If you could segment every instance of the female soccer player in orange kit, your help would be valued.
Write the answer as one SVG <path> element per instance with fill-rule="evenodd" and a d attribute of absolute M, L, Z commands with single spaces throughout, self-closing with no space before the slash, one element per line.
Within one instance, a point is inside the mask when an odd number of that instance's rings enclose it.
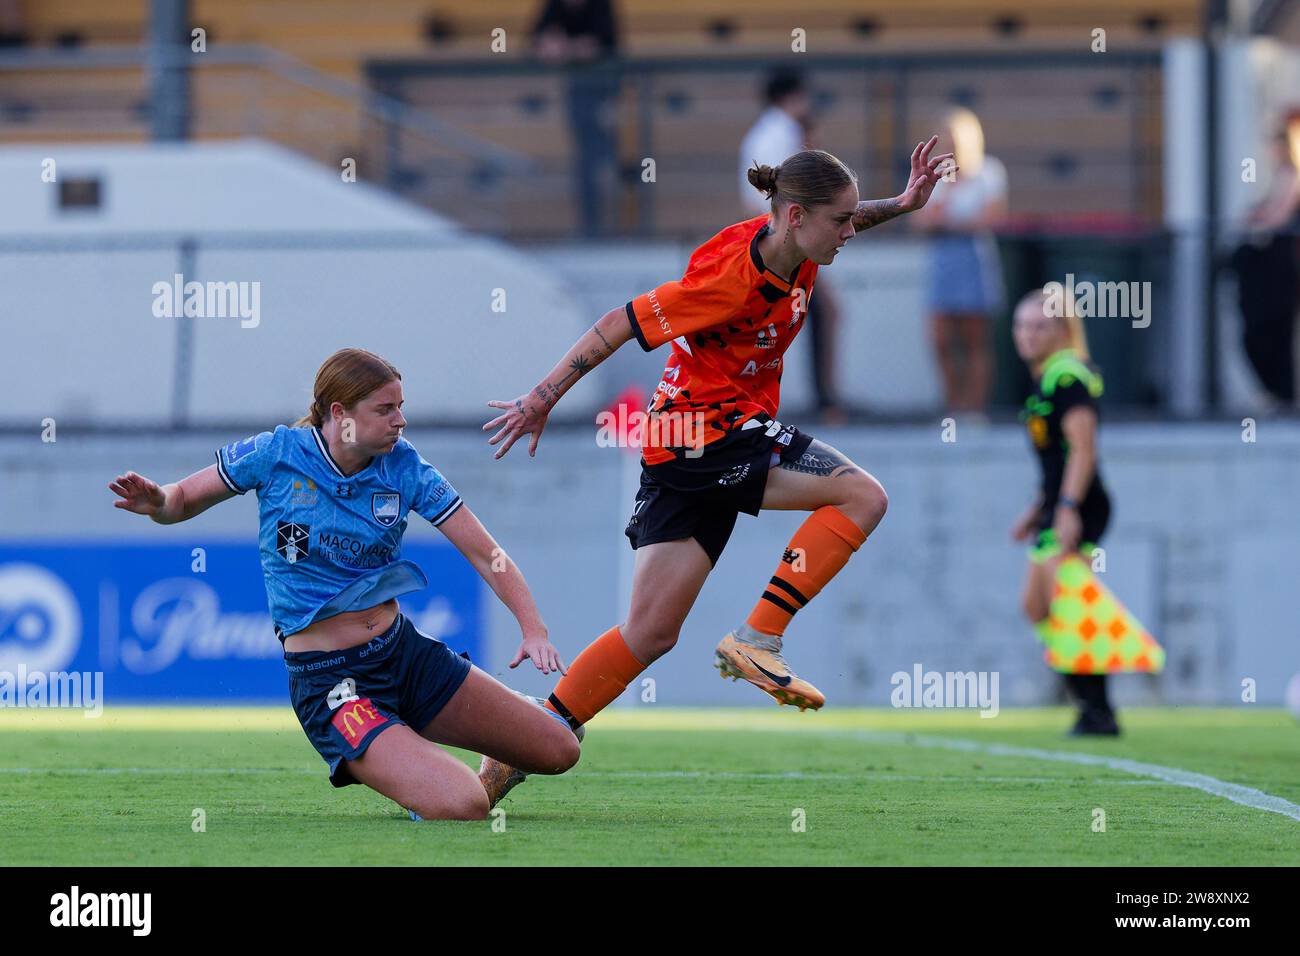
<path fill-rule="evenodd" d="M 721 640 L 715 660 L 723 675 L 747 680 L 783 703 L 817 710 L 825 698 L 812 684 L 795 676 L 781 655 L 782 638 L 790 619 L 834 577 L 882 519 L 888 499 L 877 480 L 831 446 L 776 420 L 783 355 L 801 326 L 819 266 L 832 264 L 839 249 L 858 232 L 924 206 L 953 154 L 931 156 L 937 136 L 914 148 L 907 188 L 896 198 L 860 202 L 855 174 L 833 155 L 816 149 L 797 153 L 775 167 L 755 166 L 748 180 L 771 200 L 771 213 L 729 226 L 694 251 L 683 279 L 662 285 L 601 317 L 535 388 L 510 402 L 489 402 L 503 413 L 485 424 L 500 459 L 522 436 L 530 435 L 529 454 L 534 456 L 551 409 L 576 381 L 633 337 L 647 351 L 674 343 L 653 399 L 643 444 L 641 484 L 626 533 L 636 553 L 631 605 L 625 622 L 608 630 L 578 655 L 547 703 L 577 729 L 616 698 L 650 663 L 674 647 L 685 619 L 730 536 L 739 512 L 755 515 L 762 509 L 812 512 L 790 541 L 749 617 Z M 524 778 L 513 767 L 485 764 L 481 776 L 493 802 Z"/>

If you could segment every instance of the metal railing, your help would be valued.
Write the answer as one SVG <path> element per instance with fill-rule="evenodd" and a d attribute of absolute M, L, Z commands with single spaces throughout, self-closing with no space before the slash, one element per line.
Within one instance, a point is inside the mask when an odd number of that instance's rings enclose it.
<path fill-rule="evenodd" d="M 165 71 L 190 71 L 187 126 L 196 138 L 262 136 L 336 167 L 343 156 L 358 159 L 358 173 L 476 229 L 523 239 L 579 234 L 596 208 L 597 233 L 696 238 L 737 209 L 737 148 L 756 114 L 758 80 L 771 68 L 803 65 L 795 57 L 637 57 L 566 69 L 523 58 L 474 60 L 384 59 L 368 63 L 361 83 L 318 70 L 287 54 L 261 45 L 215 45 L 200 54 L 183 47 L 130 46 L 0 52 L 0 137 L 7 139 L 147 139 L 160 104 L 152 80 Z M 910 146 L 953 105 L 968 105 L 984 117 L 990 150 L 1008 165 L 1013 213 L 1068 220 L 1101 204 L 1111 220 L 1151 222 L 1161 203 L 1160 136 L 1161 54 L 1152 50 L 1110 50 L 1104 57 L 1076 50 L 819 56 L 808 71 L 819 124 L 814 136 L 858 171 L 864 194 L 891 195 L 905 175 Z M 645 176 L 648 158 L 658 165 L 653 181 Z"/>
<path fill-rule="evenodd" d="M 478 171 L 480 184 L 509 175 L 527 175 L 535 166 L 526 154 L 472 134 L 434 114 L 362 84 L 318 70 L 283 52 L 257 44 L 220 44 L 198 54 L 187 47 L 109 46 L 72 50 L 0 51 L 0 135 L 9 141 L 63 139 L 148 140 L 156 113 L 166 107 L 151 81 L 161 72 L 185 69 L 190 75 L 185 126 L 195 138 L 259 137 L 285 145 L 331 166 L 368 144 L 394 138 L 438 153 L 447 165 Z M 373 168 L 360 161 L 358 175 L 375 179 Z"/>
<path fill-rule="evenodd" d="M 370 86 L 395 99 L 426 108 L 490 141 L 526 141 L 538 166 L 534 178 L 498 186 L 497 194 L 518 205 L 506 229 L 515 238 L 574 234 L 587 225 L 572 216 L 596 190 L 600 234 L 697 238 L 739 207 L 737 147 L 759 110 L 757 90 L 767 70 L 804 66 L 800 57 L 721 57 L 625 57 L 580 66 L 556 67 L 531 59 L 490 58 L 478 60 L 384 59 L 365 68 Z M 989 150 L 1009 167 L 1012 208 L 1032 216 L 1068 218 L 1098 209 L 1125 223 L 1158 221 L 1161 201 L 1161 53 L 1156 50 L 1111 50 L 1104 56 L 1073 50 L 1017 52 L 914 53 L 870 56 L 820 55 L 806 67 L 818 119 L 813 138 L 858 171 L 863 194 L 891 195 L 901 187 L 912 147 L 953 106 L 969 106 L 984 119 Z M 490 212 L 479 181 L 432 160 L 421 144 L 389 136 L 384 145 L 383 172 L 389 185 L 475 228 Z M 580 176 L 584 150 L 602 141 L 579 127 L 600 124 L 610 143 L 601 176 Z M 656 179 L 647 183 L 645 167 L 652 158 L 658 167 Z"/>

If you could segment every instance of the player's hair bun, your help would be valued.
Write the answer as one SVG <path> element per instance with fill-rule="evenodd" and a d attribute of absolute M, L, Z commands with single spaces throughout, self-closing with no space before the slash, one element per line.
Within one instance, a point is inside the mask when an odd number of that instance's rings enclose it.
<path fill-rule="evenodd" d="M 774 167 L 760 164 L 756 162 L 754 166 L 747 171 L 747 177 L 750 184 L 764 193 L 766 198 L 770 199 L 775 196 L 777 189 L 776 181 L 781 166 Z"/>

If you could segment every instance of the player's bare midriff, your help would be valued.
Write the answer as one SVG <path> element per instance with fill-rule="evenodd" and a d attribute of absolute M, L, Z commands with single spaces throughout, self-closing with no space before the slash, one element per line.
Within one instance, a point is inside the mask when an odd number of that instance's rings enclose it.
<path fill-rule="evenodd" d="M 284 649 L 289 652 L 320 651 L 335 651 L 363 644 L 385 633 L 392 624 L 398 614 L 398 601 L 394 598 L 368 609 L 344 612 L 313 623 L 303 630 L 287 637 L 284 642 Z"/>

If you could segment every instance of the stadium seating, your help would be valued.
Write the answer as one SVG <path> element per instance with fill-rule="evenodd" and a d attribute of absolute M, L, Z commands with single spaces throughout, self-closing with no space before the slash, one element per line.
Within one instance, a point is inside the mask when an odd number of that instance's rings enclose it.
<path fill-rule="evenodd" d="M 1196 30 L 1199 4 L 1193 0 L 1095 0 L 1089 3 L 1010 0 L 994 8 L 984 0 L 811 0 L 794 8 L 784 0 L 618 0 L 616 7 L 627 54 L 725 62 L 728 56 L 750 57 L 733 72 L 659 74 L 626 84 L 609 111 L 618 134 L 625 184 L 613 198 L 623 228 L 642 222 L 636 189 L 642 159 L 658 156 L 662 201 L 652 212 L 656 232 L 690 234 L 736 210 L 734 150 L 757 111 L 755 54 L 785 53 L 795 26 L 807 30 L 809 51 L 878 56 L 945 50 L 959 59 L 898 72 L 827 71 L 812 75 L 820 106 L 816 142 L 842 155 L 860 171 L 864 193 L 894 189 L 904 142 L 925 135 L 953 102 L 970 105 L 985 122 L 989 148 L 1012 167 L 1012 212 L 1029 216 L 1097 211 L 1127 216 L 1149 215 L 1160 207 L 1159 178 L 1150 168 L 1159 147 L 1159 73 L 1152 70 L 1046 66 L 971 70 L 959 57 L 1088 47 L 1093 28 L 1106 28 L 1108 48 L 1153 48 L 1163 37 Z M 484 212 L 474 187 L 482 171 L 463 155 L 443 150 L 427 135 L 374 122 L 357 98 L 323 92 L 250 67 L 204 66 L 193 74 L 194 133 L 197 138 L 263 135 L 333 165 L 343 156 L 369 157 L 360 174 L 389 182 L 442 211 L 521 236 L 566 229 L 573 217 L 572 153 L 563 77 L 534 74 L 421 74 L 419 63 L 489 59 L 488 38 L 496 26 L 507 30 L 506 62 L 529 59 L 527 33 L 541 5 L 513 0 L 452 4 L 397 0 L 370 5 L 360 18 L 354 0 L 193 0 L 191 17 L 215 44 L 261 44 L 289 53 L 326 74 L 368 83 L 368 65 L 413 64 L 390 91 L 455 128 L 531 158 L 537 165 L 527 191 L 501 183 L 495 191 L 497 208 Z M 60 72 L 8 71 L 0 99 L 0 142 L 146 139 L 145 80 L 137 70 L 107 69 Z M 142 41 L 149 9 L 146 1 L 47 0 L 23 5 L 27 32 L 38 47 L 69 41 L 116 45 Z"/>
<path fill-rule="evenodd" d="M 796 6 L 781 0 L 615 0 L 626 51 L 633 53 L 752 52 L 787 46 L 791 28 L 804 28 L 817 52 L 837 52 L 1013 42 L 1017 44 L 1061 43 L 1102 26 L 1112 41 L 1128 43 L 1197 30 L 1200 12 L 1198 0 L 1098 0 L 1094 2 L 1011 0 L 992 6 L 985 0 L 912 0 L 904 5 L 888 0 L 808 0 Z M 368 5 L 360 18 L 353 0 L 277 0 L 273 5 L 250 0 L 194 0 L 191 18 L 219 41 L 264 43 L 290 52 L 322 67 L 358 75 L 365 56 L 418 53 L 433 45 L 444 51 L 476 56 L 486 52 L 489 32 L 498 26 L 515 36 L 531 28 L 541 4 L 519 0 L 477 0 L 472 4 L 435 3 L 428 0 L 394 0 Z M 42 46 L 73 35 L 88 43 L 128 43 L 144 37 L 148 5 L 147 0 L 44 0 L 23 5 L 29 33 Z M 508 46 L 507 55 L 524 53 L 524 43 Z"/>

